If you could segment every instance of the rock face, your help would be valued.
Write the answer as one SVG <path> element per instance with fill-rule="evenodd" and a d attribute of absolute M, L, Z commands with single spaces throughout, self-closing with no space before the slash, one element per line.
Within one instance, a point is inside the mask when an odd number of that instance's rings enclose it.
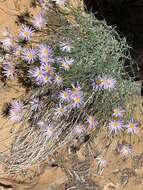
<path fill-rule="evenodd" d="M 97 17 L 97 18 L 106 20 L 108 24 L 112 25 L 117 27 L 117 29 L 121 35 L 124 35 L 127 39 L 128 44 L 133 48 L 131 51 L 132 56 L 136 61 L 140 70 L 139 71 L 139 76 L 136 77 L 136 80 L 143 80 L 143 29 L 143 0 L 93 0 L 84 0 L 88 10 L 92 10 Z"/>

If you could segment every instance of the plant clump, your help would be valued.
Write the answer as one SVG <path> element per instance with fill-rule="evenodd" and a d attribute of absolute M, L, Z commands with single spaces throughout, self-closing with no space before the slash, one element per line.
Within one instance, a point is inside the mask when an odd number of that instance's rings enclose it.
<path fill-rule="evenodd" d="M 1 76 L 8 80 L 15 79 L 27 89 L 27 95 L 17 100 L 13 100 L 9 108 L 8 117 L 13 123 L 28 124 L 28 127 L 25 127 L 16 133 L 12 148 L 13 165 L 17 165 L 17 159 L 19 165 L 24 166 L 45 159 L 61 147 L 74 139 L 89 135 L 94 138 L 103 129 L 110 135 L 126 134 L 135 135 L 139 130 L 139 122 L 134 118 L 133 113 L 132 100 L 134 95 L 138 93 L 138 86 L 128 74 L 125 70 L 125 60 L 130 60 L 129 48 L 125 38 L 121 38 L 113 27 L 107 25 L 105 21 L 99 21 L 91 14 L 87 14 L 80 10 L 75 10 L 67 8 L 67 1 L 49 1 L 39 0 L 36 4 L 42 7 L 41 13 L 33 18 L 29 18 L 28 24 L 22 24 L 21 29 L 18 36 L 13 36 L 8 30 L 1 44 L 3 62 L 1 64 Z M 56 14 L 56 23 L 51 25 L 48 16 L 50 9 L 50 14 Z M 71 24 L 67 19 L 70 13 L 75 22 Z M 26 150 L 24 150 L 24 146 L 26 142 Z M 100 165 L 105 163 L 99 163 Z"/>

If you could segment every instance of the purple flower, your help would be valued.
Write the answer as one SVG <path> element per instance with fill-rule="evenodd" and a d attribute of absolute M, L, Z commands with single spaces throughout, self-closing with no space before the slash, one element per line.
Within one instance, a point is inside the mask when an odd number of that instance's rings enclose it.
<path fill-rule="evenodd" d="M 62 102 L 70 102 L 71 100 L 71 92 L 68 88 L 67 90 L 63 90 L 65 91 L 60 92 L 59 97 Z"/>
<path fill-rule="evenodd" d="M 51 84 L 52 83 L 52 79 L 51 75 L 47 74 L 44 73 L 43 76 L 43 84 Z"/>
<path fill-rule="evenodd" d="M 45 44 L 40 44 L 42 45 L 39 45 L 38 53 L 40 61 L 43 62 L 47 63 L 48 62 L 52 60 L 52 50 L 49 46 Z"/>
<path fill-rule="evenodd" d="M 3 64 L 3 71 L 2 72 L 5 77 L 10 78 L 14 78 L 16 73 L 15 74 L 15 69 L 14 65 L 11 64 L 13 63 L 6 63 L 8 64 Z"/>
<path fill-rule="evenodd" d="M 125 127 L 126 127 L 127 131 L 127 133 L 132 134 L 137 134 L 139 130 L 139 123 L 135 122 L 133 118 L 132 118 Z"/>
<path fill-rule="evenodd" d="M 56 74 L 54 79 L 54 83 L 59 86 L 61 86 L 63 82 L 63 80 L 61 76 Z"/>
<path fill-rule="evenodd" d="M 38 98 L 34 98 L 29 102 L 31 110 L 34 111 L 40 111 L 43 107 L 43 102 Z"/>
<path fill-rule="evenodd" d="M 29 63 L 33 63 L 36 59 L 36 50 L 35 50 L 31 48 L 32 49 L 25 49 L 22 54 L 23 59 Z"/>
<path fill-rule="evenodd" d="M 84 102 L 84 98 L 83 93 L 79 92 L 81 93 L 75 94 L 77 95 L 73 94 L 71 96 L 71 106 L 74 108 L 79 108 Z"/>
<path fill-rule="evenodd" d="M 67 110 L 67 108 L 62 106 L 60 103 L 55 109 L 55 114 L 54 112 L 55 116 L 60 117 L 64 115 L 65 115 L 65 114 Z"/>
<path fill-rule="evenodd" d="M 123 130 L 124 125 L 123 127 L 123 122 L 118 120 L 117 122 L 117 120 L 113 121 L 115 120 L 111 121 L 107 127 L 108 127 L 110 131 L 110 135 L 112 132 L 116 134 L 116 133 L 121 131 L 122 130 Z"/>
<path fill-rule="evenodd" d="M 80 85 L 78 84 L 75 86 L 73 83 L 72 86 L 72 93 L 73 95 L 77 95 L 81 93 L 83 94 L 84 93 L 80 90 L 82 89 Z"/>
<path fill-rule="evenodd" d="M 106 76 L 100 77 L 102 76 L 98 76 L 97 78 L 93 83 L 93 88 L 95 91 L 100 90 L 109 90 L 110 91 L 114 89 L 116 84 L 116 80 L 114 79 L 110 76 L 104 75 Z"/>
<path fill-rule="evenodd" d="M 35 69 L 29 71 L 29 76 L 34 78 L 38 85 L 39 84 L 43 84 L 43 81 L 44 79 L 43 80 L 44 76 L 43 78 L 44 74 L 41 68 L 37 67 L 33 68 Z"/>
<path fill-rule="evenodd" d="M 13 52 L 17 59 L 17 56 L 19 58 L 21 56 L 22 52 L 22 47 L 20 46 L 16 47 L 13 49 Z"/>
<path fill-rule="evenodd" d="M 22 27 L 21 31 L 19 35 L 20 38 L 27 41 L 30 41 L 33 35 L 34 31 L 32 27 L 26 25 L 22 25 Z"/>
<path fill-rule="evenodd" d="M 73 108 L 79 108 L 84 102 L 84 95 L 83 91 L 82 91 L 80 86 L 78 85 L 77 87 L 73 86 L 73 88 L 71 92 L 71 104 Z"/>
<path fill-rule="evenodd" d="M 52 76 L 54 73 L 54 68 L 48 63 L 43 63 L 41 66 L 42 71 L 46 74 L 48 74 Z"/>
<path fill-rule="evenodd" d="M 65 58 L 60 61 L 62 68 L 64 68 L 64 70 L 67 70 L 67 72 L 74 63 L 74 60 L 70 58 L 65 57 Z"/>
<path fill-rule="evenodd" d="M 54 61 L 55 60 L 49 57 L 41 57 L 40 60 L 41 63 L 53 63 Z"/>
<path fill-rule="evenodd" d="M 9 115 L 10 120 L 15 123 L 18 123 L 22 121 L 24 114 L 24 106 L 22 102 L 17 100 L 15 100 L 11 103 L 11 107 Z"/>
<path fill-rule="evenodd" d="M 113 117 L 122 118 L 125 112 L 125 110 L 121 108 L 115 108 L 113 111 L 113 115 L 112 113 Z"/>
<path fill-rule="evenodd" d="M 64 52 L 70 53 L 72 48 L 71 44 L 67 42 L 61 42 L 60 45 L 60 49 Z"/>
<path fill-rule="evenodd" d="M 97 121 L 95 117 L 90 115 L 87 117 L 87 122 L 89 125 L 89 127 L 94 128 L 96 125 L 97 127 Z"/>
<path fill-rule="evenodd" d="M 43 13 L 38 14 L 40 15 L 34 17 L 33 24 L 34 27 L 38 29 L 41 29 L 46 26 L 47 22 L 47 19 Z"/>

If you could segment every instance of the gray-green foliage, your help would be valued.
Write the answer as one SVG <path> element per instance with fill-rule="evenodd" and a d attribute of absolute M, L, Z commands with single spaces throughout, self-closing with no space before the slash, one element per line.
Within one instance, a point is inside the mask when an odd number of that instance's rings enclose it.
<path fill-rule="evenodd" d="M 72 25 L 67 24 L 58 28 L 56 35 L 51 39 L 50 43 L 54 45 L 55 55 L 62 56 L 64 55 L 58 50 L 59 42 L 66 41 L 71 43 L 73 47 L 72 52 L 68 55 L 75 60 L 75 64 L 73 65 L 69 71 L 65 71 L 59 70 L 64 79 L 64 88 L 71 87 L 71 83 L 79 83 L 83 88 L 86 97 L 84 106 L 80 109 L 86 110 L 87 114 L 95 114 L 100 121 L 106 122 L 111 115 L 113 108 L 118 106 L 125 107 L 127 103 L 131 103 L 130 100 L 133 95 L 137 90 L 137 85 L 133 82 L 131 78 L 125 70 L 125 62 L 127 59 L 129 63 L 131 60 L 129 51 L 130 47 L 128 46 L 125 38 L 121 38 L 113 27 L 107 25 L 105 21 L 100 21 L 95 18 L 92 14 L 87 14 L 73 11 L 73 15 L 75 18 L 76 24 Z M 106 90 L 102 91 L 93 92 L 92 81 L 99 75 L 103 76 L 107 75 L 111 76 L 116 79 L 117 83 L 115 89 L 111 91 Z M 132 67 L 131 64 L 127 67 Z M 77 110 L 77 116 L 79 113 Z M 82 117 L 82 121 L 84 120 Z"/>

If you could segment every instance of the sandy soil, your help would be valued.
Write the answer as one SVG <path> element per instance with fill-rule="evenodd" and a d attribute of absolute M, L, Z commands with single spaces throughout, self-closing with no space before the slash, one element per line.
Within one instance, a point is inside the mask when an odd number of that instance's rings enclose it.
<path fill-rule="evenodd" d="M 142 142 L 143 132 L 141 129 L 141 132 L 137 138 L 130 139 L 127 137 L 118 137 L 115 141 L 115 138 L 109 148 L 107 148 L 109 143 L 108 139 L 106 137 L 106 133 L 100 133 L 98 137 L 93 144 L 94 156 L 93 159 L 90 163 L 86 154 L 87 144 L 82 145 L 80 151 L 77 152 L 76 157 L 72 159 L 67 157 L 63 158 L 63 152 L 59 154 L 59 158 L 65 163 L 63 165 L 72 170 L 74 170 L 77 162 L 82 165 L 89 167 L 91 172 L 90 174 L 92 181 L 99 185 L 103 190 L 113 190 L 111 189 L 120 190 L 143 190 L 143 144 Z M 10 175 L 6 173 L 5 166 L 1 165 L 0 166 L 0 183 L 12 186 L 14 190 L 24 190 L 28 189 L 33 190 L 65 190 L 64 186 L 60 188 L 60 185 L 67 181 L 67 177 L 65 173 L 63 168 L 59 167 L 49 167 L 47 163 L 43 163 L 35 166 L 28 170 L 29 172 L 24 179 L 23 171 L 15 176 Z M 0 3 L 0 31 L 3 31 L 4 27 L 9 27 L 13 32 L 17 32 L 19 28 L 15 23 L 16 15 L 17 13 L 27 9 L 31 11 L 32 14 L 38 11 L 32 9 L 29 5 L 29 0 L 6 0 Z M 5 151 L 7 154 L 12 140 L 12 133 L 16 126 L 14 126 L 6 120 L 1 117 L 0 120 L 0 127 L 1 131 L 0 136 L 0 152 Z M 4 87 L 0 83 L 0 90 L 1 94 L 0 99 L 0 110 L 4 103 L 9 102 L 13 98 L 19 97 L 24 93 L 24 89 L 15 86 L 18 84 L 13 83 L 12 88 Z M 115 151 L 117 142 L 121 142 L 126 139 L 126 142 L 131 143 L 134 149 L 134 154 L 132 158 L 124 159 L 119 156 Z M 104 153 L 105 158 L 108 162 L 108 166 L 104 169 L 102 174 L 100 175 L 97 174 L 97 162 L 94 158 L 98 155 L 98 151 Z M 137 108 L 136 115 L 141 118 L 140 109 Z M 10 189 L 10 187 L 6 186 L 3 188 L 1 185 L 0 189 Z M 1 178 L 1 173 L 5 172 Z M 139 105 L 141 105 L 141 101 L 139 101 Z M 78 190 L 78 188 L 75 189 Z"/>

